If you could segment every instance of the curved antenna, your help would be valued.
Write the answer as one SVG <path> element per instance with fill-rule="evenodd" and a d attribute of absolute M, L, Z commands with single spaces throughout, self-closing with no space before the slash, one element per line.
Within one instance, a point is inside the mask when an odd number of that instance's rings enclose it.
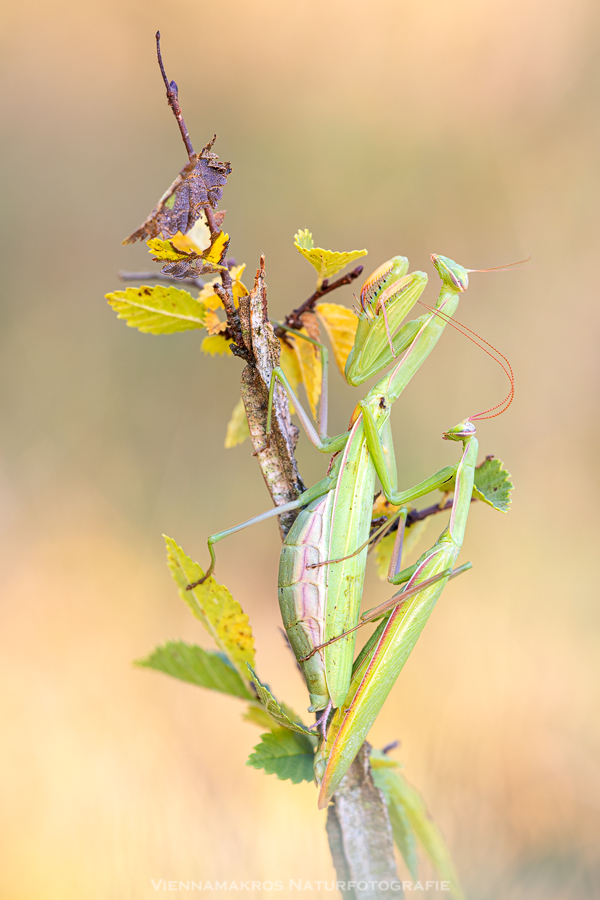
<path fill-rule="evenodd" d="M 510 383 L 509 392 L 501 402 L 474 415 L 467 417 L 466 421 L 475 421 L 497 417 L 506 411 L 513 401 L 515 393 L 515 382 L 513 370 L 509 360 L 497 348 L 474 331 L 436 308 L 430 306 L 420 299 L 418 303 L 433 314 L 440 317 L 475 344 L 492 358 L 504 371 Z"/>
<path fill-rule="evenodd" d="M 531 254 L 529 256 L 521 260 L 498 266 L 491 267 L 479 269 L 466 269 L 468 273 L 479 272 L 502 271 L 514 266 L 523 264 L 530 261 L 532 258 Z"/>

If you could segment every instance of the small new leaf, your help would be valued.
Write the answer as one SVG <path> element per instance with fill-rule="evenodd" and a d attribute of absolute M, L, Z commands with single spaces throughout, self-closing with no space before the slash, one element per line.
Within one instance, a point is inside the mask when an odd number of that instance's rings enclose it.
<path fill-rule="evenodd" d="M 243 443 L 250 435 L 249 428 L 244 405 L 242 399 L 240 398 L 233 410 L 231 417 L 227 426 L 224 448 L 229 449 Z"/>
<path fill-rule="evenodd" d="M 156 237 L 161 234 L 166 238 L 172 237 L 179 232 L 185 236 L 200 217 L 203 209 L 210 206 L 215 210 L 222 196 L 222 190 L 231 171 L 231 163 L 220 161 L 217 155 L 210 151 L 216 139 L 216 134 L 199 154 L 192 157 L 162 197 L 143 224 L 122 242 L 125 244 Z"/>
<path fill-rule="evenodd" d="M 136 661 L 136 665 L 153 669 L 192 684 L 248 700 L 254 699 L 252 694 L 236 670 L 222 654 L 206 651 L 199 646 L 177 641 L 158 647 L 146 658 Z"/>
<path fill-rule="evenodd" d="M 341 374 L 344 375 L 346 362 L 354 343 L 358 322 L 356 314 L 351 310 L 339 304 L 322 302 L 317 304 L 315 311 L 328 336 L 334 356 L 335 361 Z"/>
<path fill-rule="evenodd" d="M 340 252 L 327 250 L 315 247 L 312 235 L 306 228 L 298 231 L 294 238 L 295 246 L 317 271 L 319 282 L 336 274 L 353 261 L 367 254 L 367 250 Z"/>
<path fill-rule="evenodd" d="M 375 784 L 381 789 L 391 810 L 395 808 L 399 822 L 403 815 L 408 821 L 412 830 L 438 872 L 442 879 L 449 882 L 450 892 L 456 900 L 465 900 L 451 858 L 449 849 L 441 832 L 430 816 L 425 803 L 418 791 L 406 780 L 398 767 L 390 766 L 390 759 L 380 751 L 372 751 L 370 756 Z M 410 859 L 410 848 L 406 848 Z"/>
<path fill-rule="evenodd" d="M 267 774 L 274 774 L 281 780 L 290 780 L 295 784 L 305 781 L 313 782 L 314 747 L 317 740 L 304 734 L 293 732 L 286 728 L 276 728 L 271 732 L 261 735 L 261 742 L 255 746 L 254 751 L 247 760 L 247 765 L 259 769 L 264 769 Z"/>
<path fill-rule="evenodd" d="M 180 595 L 193 614 L 204 626 L 219 648 L 227 657 L 238 672 L 243 680 L 247 680 L 246 662 L 254 666 L 254 641 L 248 617 L 226 587 L 218 584 L 212 576 L 203 583 L 192 590 L 187 590 L 188 585 L 200 579 L 204 573 L 200 566 L 191 560 L 171 538 L 165 536 L 167 551 L 168 566 L 179 590 Z"/>
<path fill-rule="evenodd" d="M 106 298 L 120 319 L 126 319 L 128 327 L 134 327 L 145 333 L 158 334 L 170 334 L 204 327 L 205 317 L 205 306 L 186 291 L 169 286 L 156 285 L 151 287 L 128 288 L 124 291 L 117 291 L 107 294 Z"/>
<path fill-rule="evenodd" d="M 307 735 L 311 735 L 310 731 L 300 723 L 295 721 L 287 715 L 284 710 L 270 692 L 266 686 L 262 684 L 252 667 L 247 665 L 250 675 L 255 687 L 260 701 L 265 709 L 277 724 L 292 731 Z M 289 711 L 296 719 L 295 714 L 290 710 Z"/>

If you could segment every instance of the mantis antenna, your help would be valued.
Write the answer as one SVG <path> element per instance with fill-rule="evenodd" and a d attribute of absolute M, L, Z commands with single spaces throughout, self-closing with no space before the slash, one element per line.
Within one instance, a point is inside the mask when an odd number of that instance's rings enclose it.
<path fill-rule="evenodd" d="M 448 316 L 442 311 L 430 306 L 421 300 L 416 301 L 433 314 L 439 316 L 486 353 L 500 366 L 505 373 L 510 383 L 509 392 L 501 402 L 474 415 L 467 417 L 466 421 L 476 421 L 495 417 L 500 415 L 506 411 L 513 401 L 515 393 L 515 382 L 513 369 L 507 357 L 493 345 L 467 326 Z M 470 271 L 488 271 L 486 270 L 466 270 Z M 492 412 L 492 415 L 485 415 Z"/>

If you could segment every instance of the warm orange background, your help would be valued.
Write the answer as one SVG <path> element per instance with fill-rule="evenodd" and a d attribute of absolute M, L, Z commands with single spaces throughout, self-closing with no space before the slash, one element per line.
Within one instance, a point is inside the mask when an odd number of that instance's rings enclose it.
<path fill-rule="evenodd" d="M 311 292 L 312 272 L 291 245 L 296 228 L 310 227 L 318 243 L 338 250 L 367 246 L 371 268 L 398 251 L 431 274 L 430 301 L 437 289 L 428 254 L 442 252 L 469 266 L 490 266 L 532 254 L 535 268 L 473 278 L 458 315 L 509 355 L 517 376 L 517 399 L 505 417 L 480 424 L 481 450 L 504 458 L 517 486 L 510 516 L 474 507 L 464 556 L 475 570 L 448 589 L 370 736 L 375 745 L 401 738 L 400 756 L 448 838 L 470 897 L 488 900 L 584 900 L 599 895 L 600 733 L 598 711 L 598 476 L 599 16 L 592 0 L 304 0 L 54 1 L 3 4 L 1 103 L 4 124 L 2 378 L 2 691 L 0 896 L 12 900 L 139 900 L 156 896 L 149 879 L 332 879 L 333 871 L 312 785 L 292 786 L 243 766 L 259 732 L 241 720 L 239 704 L 132 667 L 130 662 L 169 637 L 206 642 L 169 582 L 160 535 L 164 530 L 204 562 L 206 534 L 268 508 L 268 497 L 247 446 L 223 452 L 224 427 L 237 397 L 241 362 L 202 357 L 196 333 L 157 339 L 124 327 L 102 298 L 118 286 L 117 269 L 149 267 L 145 247 L 121 248 L 120 240 L 141 222 L 186 159 L 154 59 L 154 31 L 160 26 L 167 70 L 176 81 L 196 148 L 218 131 L 217 152 L 234 165 L 223 203 L 234 256 L 252 273 L 265 252 L 272 315 L 279 318 Z M 481 351 L 449 332 L 394 410 L 401 484 L 408 486 L 457 456 L 440 438 L 441 430 L 503 396 L 502 374 Z M 218 573 L 252 617 L 261 673 L 280 697 L 302 709 L 306 696 L 279 634 L 276 592 L 278 537 L 272 521 L 221 544 Z M 359 394 L 334 375 L 333 429 L 342 429 Z M 307 483 L 320 476 L 326 463 L 302 438 L 299 456 Z M 390 589 L 370 578 L 368 604 L 384 599 Z"/>

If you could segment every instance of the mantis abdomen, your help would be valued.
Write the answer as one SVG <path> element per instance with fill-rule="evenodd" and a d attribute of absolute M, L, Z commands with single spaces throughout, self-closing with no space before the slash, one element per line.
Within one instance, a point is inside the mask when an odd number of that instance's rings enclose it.
<path fill-rule="evenodd" d="M 332 508 L 335 491 L 330 492 L 315 500 L 300 512 L 285 540 L 280 559 L 278 595 L 282 619 L 291 646 L 298 660 L 307 655 L 317 646 L 325 642 L 325 625 L 328 566 L 323 564 L 328 558 Z M 310 695 L 311 711 L 324 709 L 330 701 L 325 672 L 324 651 L 319 651 L 306 661 L 299 662 L 306 680 Z"/>

